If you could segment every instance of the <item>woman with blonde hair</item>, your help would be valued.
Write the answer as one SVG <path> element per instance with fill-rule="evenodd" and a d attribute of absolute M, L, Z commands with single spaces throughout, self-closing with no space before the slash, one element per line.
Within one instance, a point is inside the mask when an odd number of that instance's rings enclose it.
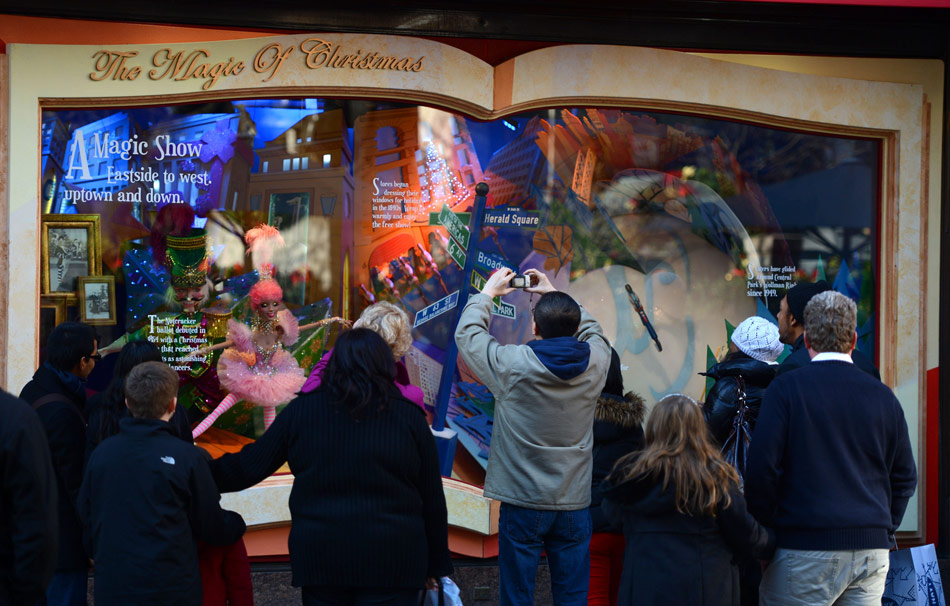
<path fill-rule="evenodd" d="M 737 553 L 767 559 L 775 545 L 771 531 L 761 526 L 748 514 L 735 469 L 726 463 L 709 437 L 700 406 L 689 397 L 677 394 L 664 397 L 655 406 L 647 422 L 644 449 L 621 458 L 605 482 L 603 507 L 608 517 L 623 527 L 625 538 L 624 568 L 617 605 L 689 604 L 693 606 L 739 605 L 738 572 L 733 562 Z"/>
<path fill-rule="evenodd" d="M 411 328 L 408 317 L 404 310 L 391 302 L 383 301 L 371 305 L 365 309 L 358 320 L 353 324 L 353 328 L 367 328 L 379 334 L 391 349 L 394 358 L 396 370 L 395 384 L 402 396 L 424 409 L 424 395 L 421 389 L 411 384 L 406 366 L 401 360 L 411 347 L 412 343 Z M 320 386 L 323 374 L 333 350 L 329 349 L 313 368 L 301 390 L 304 394 L 313 391 Z"/>

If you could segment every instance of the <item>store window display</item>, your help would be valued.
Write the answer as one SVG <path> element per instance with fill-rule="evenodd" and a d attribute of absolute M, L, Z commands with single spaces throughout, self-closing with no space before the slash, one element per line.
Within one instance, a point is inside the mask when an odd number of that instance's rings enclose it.
<path fill-rule="evenodd" d="M 773 323 L 786 286 L 825 279 L 859 304 L 859 350 L 875 357 L 880 140 L 810 132 L 722 118 L 630 109 L 559 108 L 539 109 L 490 121 L 476 121 L 457 113 L 388 101 L 305 99 L 235 99 L 202 105 L 45 111 L 43 131 L 62 139 L 63 173 L 52 175 L 49 208 L 55 214 L 99 214 L 102 226 L 102 271 L 116 276 L 118 301 L 126 303 L 116 327 L 104 327 L 104 343 L 139 332 L 167 313 L 204 324 L 204 344 L 185 331 L 170 331 L 174 359 L 196 377 L 182 386 L 193 423 L 201 422 L 231 391 L 217 373 L 223 353 L 229 319 L 246 327 L 274 308 L 255 306 L 249 290 L 264 280 L 243 237 L 261 223 L 279 230 L 286 245 L 274 251 L 272 282 L 282 290 L 277 315 L 291 316 L 302 329 L 296 343 L 281 345 L 306 376 L 321 358 L 335 333 L 327 324 L 303 329 L 335 315 L 352 320 L 373 302 L 389 301 L 410 317 L 413 343 L 403 358 L 410 381 L 421 389 L 430 415 L 436 410 L 443 365 L 456 313 L 450 301 L 462 289 L 465 258 L 475 256 L 475 283 L 499 267 L 540 270 L 594 314 L 621 357 L 625 384 L 650 402 L 675 391 L 701 398 L 707 385 L 700 375 L 724 352 L 733 326 L 752 315 Z M 479 484 L 491 444 L 493 397 L 462 365 L 452 380 L 443 422 L 460 433 L 459 455 L 475 465 L 467 479 Z M 530 318 L 515 311 L 530 306 L 530 294 L 518 290 L 496 306 L 491 331 L 502 344 L 521 344 L 531 339 Z M 264 408 L 242 398 L 213 423 L 215 428 L 253 438 L 268 424 Z M 484 221 L 463 243 L 479 181 L 489 184 Z M 143 237 L 163 222 L 169 208 L 188 208 L 194 215 L 153 241 Z M 626 284 L 637 292 L 664 348 L 659 352 L 626 296 Z M 124 159 L 108 151 L 115 140 L 136 142 Z M 156 265 L 152 256 L 163 241 L 170 254 Z M 204 248 L 186 249 L 187 239 L 204 234 Z M 196 280 L 164 298 L 168 287 L 189 277 Z M 276 330 L 263 343 L 265 349 L 278 342 Z M 205 380 L 215 391 L 195 386 Z"/>

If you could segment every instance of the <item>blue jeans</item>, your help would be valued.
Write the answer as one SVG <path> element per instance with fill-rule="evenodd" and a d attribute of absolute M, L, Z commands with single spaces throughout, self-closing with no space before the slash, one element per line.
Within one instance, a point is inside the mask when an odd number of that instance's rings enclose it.
<path fill-rule="evenodd" d="M 84 571 L 56 572 L 47 588 L 46 597 L 46 606 L 87 606 L 87 593 L 88 573 Z"/>
<path fill-rule="evenodd" d="M 499 577 L 501 606 L 533 606 L 536 574 L 542 550 L 546 551 L 550 572 L 554 606 L 586 606 L 590 567 L 589 546 L 592 529 L 589 508 L 571 511 L 538 510 L 502 503 L 500 510 L 499 533 Z"/>

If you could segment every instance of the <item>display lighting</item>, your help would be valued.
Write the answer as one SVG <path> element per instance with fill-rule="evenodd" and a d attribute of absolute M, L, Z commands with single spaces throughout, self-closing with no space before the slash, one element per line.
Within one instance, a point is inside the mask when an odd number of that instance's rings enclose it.
<path fill-rule="evenodd" d="M 435 145 L 431 142 L 427 142 L 425 151 L 426 157 L 424 166 L 425 180 L 428 188 L 422 192 L 423 198 L 426 202 L 420 214 L 426 216 L 430 211 L 441 209 L 442 205 L 446 203 L 451 207 L 460 204 L 470 197 L 471 192 L 454 173 L 445 160 L 438 152 Z M 438 184 L 441 194 L 436 190 Z"/>

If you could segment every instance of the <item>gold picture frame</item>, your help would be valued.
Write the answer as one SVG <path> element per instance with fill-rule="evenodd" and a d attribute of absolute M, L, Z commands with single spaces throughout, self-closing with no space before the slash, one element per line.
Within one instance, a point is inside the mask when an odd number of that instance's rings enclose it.
<path fill-rule="evenodd" d="M 46 341 L 49 335 L 55 327 L 66 320 L 67 306 L 67 302 L 65 298 L 61 297 L 50 297 L 42 296 L 40 303 L 40 340 L 41 346 L 45 346 Z"/>
<path fill-rule="evenodd" d="M 65 297 L 68 303 L 77 299 L 78 278 L 82 276 L 97 276 L 101 274 L 101 243 L 100 216 L 96 214 L 43 214 L 41 225 L 41 294 L 50 297 Z"/>
<path fill-rule="evenodd" d="M 80 318 L 82 322 L 92 325 L 113 325 L 117 323 L 115 283 L 114 276 L 106 275 L 104 276 L 83 276 L 78 278 L 78 291 Z"/>

